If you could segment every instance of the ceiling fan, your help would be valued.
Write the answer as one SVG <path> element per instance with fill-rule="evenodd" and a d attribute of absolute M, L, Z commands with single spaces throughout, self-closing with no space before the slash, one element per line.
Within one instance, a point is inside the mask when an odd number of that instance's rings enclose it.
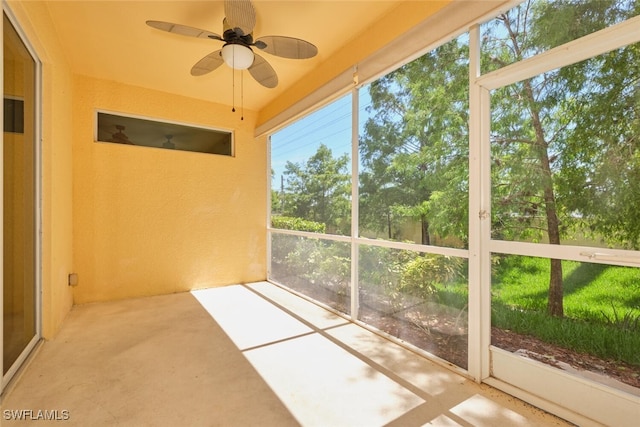
<path fill-rule="evenodd" d="M 163 21 L 147 20 L 146 24 L 156 29 L 189 37 L 206 38 L 224 42 L 222 48 L 207 55 L 195 64 L 191 69 L 191 75 L 198 76 L 206 74 L 216 69 L 224 63 L 235 69 L 241 70 L 246 69 L 257 82 L 268 88 L 273 88 L 277 86 L 278 80 L 277 74 L 270 64 L 261 56 L 256 53 L 253 48 L 280 57 L 292 59 L 306 59 L 314 57 L 318 51 L 315 45 L 297 38 L 281 36 L 264 36 L 254 40 L 253 33 L 256 22 L 255 8 L 250 0 L 224 0 L 223 35 L 192 27 Z"/>

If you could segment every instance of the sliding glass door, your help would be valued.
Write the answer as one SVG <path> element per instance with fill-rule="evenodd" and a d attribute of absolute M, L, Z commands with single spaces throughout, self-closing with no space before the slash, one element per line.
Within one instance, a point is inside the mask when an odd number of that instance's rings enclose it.
<path fill-rule="evenodd" d="M 15 371 L 39 338 L 38 269 L 38 192 L 37 103 L 37 64 L 7 15 L 3 14 L 3 77 L 4 85 L 3 89 L 4 111 L 2 150 L 3 160 L 3 218 L 2 235 L 3 239 L 2 314 L 3 337 L 2 346 L 3 387 Z"/>

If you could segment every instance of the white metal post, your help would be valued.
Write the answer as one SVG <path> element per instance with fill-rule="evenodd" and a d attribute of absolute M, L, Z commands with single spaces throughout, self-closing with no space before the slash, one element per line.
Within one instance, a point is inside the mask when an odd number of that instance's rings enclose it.
<path fill-rule="evenodd" d="M 272 205 L 271 194 L 272 183 L 271 168 L 271 134 L 267 138 L 266 162 L 267 186 L 266 185 L 267 197 L 266 222 L 266 268 L 267 280 L 271 278 L 272 273 L 271 266 L 272 243 L 271 220 L 271 209 Z"/>
<path fill-rule="evenodd" d="M 480 33 L 479 26 L 475 25 L 469 32 L 469 147 L 469 202 L 468 235 L 469 243 L 468 276 L 469 295 L 468 308 L 468 372 L 477 382 L 482 380 L 481 370 L 482 360 L 482 335 L 481 320 L 482 314 L 480 300 L 481 290 L 481 244 L 480 233 L 481 187 L 480 172 L 481 168 L 480 141 L 481 128 L 480 107 L 480 89 L 474 82 L 480 74 Z"/>
<path fill-rule="evenodd" d="M 352 319 L 357 320 L 359 307 L 359 277 L 358 273 L 359 257 L 359 245 L 357 241 L 359 230 L 359 193 L 358 189 L 359 177 L 359 151 L 358 147 L 359 137 L 359 96 L 357 71 L 357 67 L 354 71 L 354 87 L 352 91 L 352 144 L 351 161 L 352 165 L 351 194 L 351 294 L 351 307 L 350 312 Z"/>

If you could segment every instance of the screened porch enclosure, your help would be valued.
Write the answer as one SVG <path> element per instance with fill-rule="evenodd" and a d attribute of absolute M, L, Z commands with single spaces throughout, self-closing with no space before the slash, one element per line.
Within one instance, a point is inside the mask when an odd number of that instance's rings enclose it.
<path fill-rule="evenodd" d="M 526 1 L 510 10 L 449 35 L 388 73 L 344 88 L 344 95 L 271 134 L 271 174 L 270 279 L 315 300 L 349 318 L 430 356 L 475 379 L 510 390 L 523 389 L 522 397 L 551 399 L 556 414 L 568 408 L 600 422 L 629 422 L 640 406 L 640 224 L 635 213 L 640 201 L 640 42 L 640 9 L 636 1 L 586 2 L 574 8 L 562 2 Z M 577 395 L 595 386 L 594 406 L 564 396 L 570 390 Z M 613 402 L 625 402 L 617 414 L 603 407 Z M 549 398 L 546 389 L 557 381 L 559 395 Z M 552 35 L 548 26 L 564 26 Z"/>

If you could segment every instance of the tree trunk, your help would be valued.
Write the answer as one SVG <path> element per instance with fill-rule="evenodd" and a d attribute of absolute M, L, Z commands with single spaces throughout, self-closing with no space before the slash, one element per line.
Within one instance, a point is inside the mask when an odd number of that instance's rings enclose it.
<path fill-rule="evenodd" d="M 424 245 L 430 245 L 429 226 L 428 220 L 423 216 L 421 219 L 421 223 L 422 239 L 421 237 L 422 242 L 420 242 Z"/>
<path fill-rule="evenodd" d="M 535 145 L 540 163 L 542 177 L 543 193 L 547 226 L 548 239 L 550 244 L 560 245 L 560 226 L 557 214 L 557 209 L 553 184 L 553 178 L 548 151 L 548 144 L 545 138 L 540 118 L 539 111 L 536 105 L 530 81 L 526 81 L 524 85 L 525 89 L 525 93 L 528 100 L 536 137 Z M 550 278 L 548 296 L 548 313 L 553 316 L 558 317 L 563 317 L 563 276 L 561 260 L 555 259 L 550 259 Z"/>
<path fill-rule="evenodd" d="M 548 296 L 548 313 L 552 316 L 559 317 L 563 317 L 563 286 L 562 267 L 561 260 L 555 259 L 551 259 L 550 282 Z"/>
<path fill-rule="evenodd" d="M 548 142 L 546 141 L 538 108 L 530 80 L 525 80 L 524 85 L 524 97 L 529 108 L 535 133 L 535 145 L 541 169 L 544 201 L 548 236 L 550 244 L 560 244 L 559 223 L 553 185 L 553 178 L 548 151 Z M 563 277 L 561 260 L 551 259 L 550 268 L 550 277 L 548 297 L 548 313 L 553 316 L 563 317 Z M 521 51 L 516 34 L 507 15 L 500 15 L 507 29 L 515 51 L 518 57 L 522 57 Z"/>

